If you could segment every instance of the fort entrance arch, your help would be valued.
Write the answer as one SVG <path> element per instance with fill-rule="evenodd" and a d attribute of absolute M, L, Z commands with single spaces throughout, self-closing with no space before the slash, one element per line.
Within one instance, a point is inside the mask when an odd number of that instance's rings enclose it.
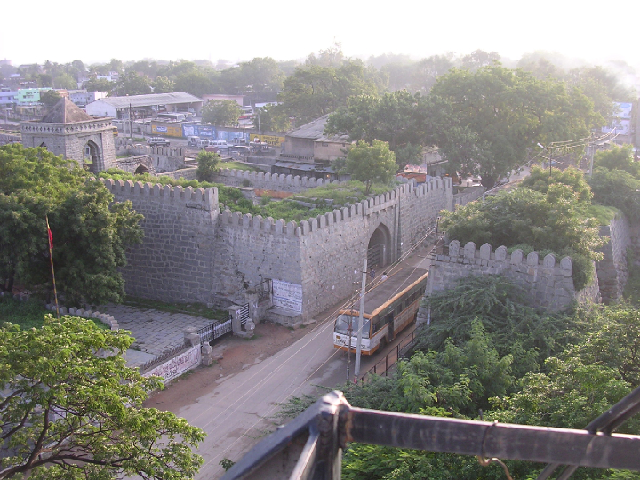
<path fill-rule="evenodd" d="M 389 230 L 384 224 L 380 224 L 374 231 L 370 238 L 367 249 L 367 263 L 370 268 L 381 268 L 391 263 L 391 235 Z"/>
<path fill-rule="evenodd" d="M 62 98 L 40 121 L 21 122 L 21 143 L 26 147 L 34 147 L 43 146 L 56 155 L 61 155 L 65 158 L 74 160 L 80 165 L 95 173 L 114 167 L 116 159 L 114 136 L 114 128 L 110 118 L 104 117 L 91 117 L 66 98 Z"/>
<path fill-rule="evenodd" d="M 88 140 L 84 147 L 83 164 L 84 168 L 94 173 L 98 173 L 97 167 L 100 165 L 100 152 L 99 148 L 97 144 L 91 140 Z"/>

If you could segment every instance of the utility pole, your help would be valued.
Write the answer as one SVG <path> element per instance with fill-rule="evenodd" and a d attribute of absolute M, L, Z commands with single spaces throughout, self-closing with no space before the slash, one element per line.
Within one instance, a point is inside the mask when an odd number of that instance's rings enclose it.
<path fill-rule="evenodd" d="M 365 254 L 362 282 L 362 286 L 360 300 L 360 306 L 358 323 L 357 330 L 357 336 L 355 370 L 354 374 L 356 382 L 360 372 L 360 367 L 362 336 L 364 305 L 364 301 L 366 285 L 367 265 L 367 257 Z"/>
<path fill-rule="evenodd" d="M 130 103 L 129 117 L 130 119 L 130 138 L 132 141 L 133 137 L 133 116 L 132 107 L 132 103 Z"/>
<path fill-rule="evenodd" d="M 351 341 L 353 329 L 352 331 L 352 318 L 353 318 L 350 314 L 349 319 L 348 336 L 347 365 L 347 383 L 350 379 L 350 352 L 352 344 Z"/>

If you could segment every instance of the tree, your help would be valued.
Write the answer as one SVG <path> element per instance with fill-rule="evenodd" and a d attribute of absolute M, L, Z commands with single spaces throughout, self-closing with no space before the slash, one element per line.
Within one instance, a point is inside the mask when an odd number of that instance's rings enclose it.
<path fill-rule="evenodd" d="M 346 104 L 349 97 L 364 94 L 377 94 L 381 86 L 382 81 L 379 74 L 374 70 L 366 68 L 362 61 L 347 60 L 343 62 L 339 67 L 323 66 L 312 64 L 297 68 L 294 74 L 285 79 L 283 89 L 277 98 L 284 104 L 284 108 L 288 115 L 296 118 L 296 125 L 307 123 L 329 113 Z"/>
<path fill-rule="evenodd" d="M 550 171 L 536 166 L 532 168 L 530 175 L 521 182 L 520 186 L 532 189 L 540 192 L 546 195 L 549 190 L 549 186 L 553 184 L 562 184 L 570 187 L 571 191 L 578 194 L 576 199 L 581 203 L 590 204 L 593 194 L 582 172 L 576 168 L 570 167 L 564 170 L 554 169 Z"/>
<path fill-rule="evenodd" d="M 127 368 L 122 356 L 134 340 L 126 332 L 99 329 L 92 321 L 76 317 L 62 317 L 59 321 L 48 315 L 42 328 L 21 330 L 19 326 L 6 323 L 0 329 L 0 423 L 4 447 L 0 465 L 0 479 L 16 478 L 76 480 L 81 478 L 95 480 L 122 478 L 122 475 L 137 475 L 151 479 L 193 479 L 203 460 L 191 451 L 204 439 L 204 432 L 171 413 L 141 406 L 151 392 L 163 386 L 158 377 L 143 378 L 137 369 Z M 96 352 L 109 352 L 98 356 Z"/>
<path fill-rule="evenodd" d="M 219 126 L 236 125 L 240 116 L 242 111 L 238 103 L 232 100 L 221 100 L 217 101 L 209 101 L 204 107 L 202 111 L 202 118 L 204 122 Z"/>
<path fill-rule="evenodd" d="M 133 95 L 141 95 L 150 93 L 151 89 L 149 81 L 146 76 L 141 76 L 134 72 L 130 72 L 125 75 L 122 75 L 116 84 L 115 91 L 118 96 Z"/>
<path fill-rule="evenodd" d="M 241 63 L 239 67 L 239 77 L 241 84 L 237 86 L 243 89 L 241 91 L 248 91 L 260 93 L 266 91 L 276 92 L 281 90 L 285 76 L 274 59 L 267 57 L 262 58 L 256 57 L 250 61 Z"/>
<path fill-rule="evenodd" d="M 211 77 L 204 72 L 197 70 L 192 70 L 182 73 L 175 77 L 174 84 L 175 91 L 182 91 L 190 93 L 198 97 L 201 97 L 206 94 L 213 93 L 215 90 L 215 86 Z"/>
<path fill-rule="evenodd" d="M 44 216 L 48 216 L 53 236 L 53 259 L 58 289 L 64 296 L 67 305 L 77 305 L 84 302 L 99 304 L 110 301 L 119 302 L 124 298 L 124 282 L 118 269 L 126 264 L 125 250 L 127 246 L 141 241 L 142 231 L 139 225 L 142 216 L 133 211 L 130 202 L 114 203 L 112 195 L 100 181 L 93 179 L 73 161 L 57 157 L 45 149 L 25 148 L 18 144 L 0 147 L 0 274 L 4 288 L 10 291 L 16 277 L 27 287 L 46 296 L 51 295 L 51 277 L 47 230 Z"/>
<path fill-rule="evenodd" d="M 447 54 L 445 55 L 434 55 L 419 61 L 415 67 L 413 76 L 411 80 L 411 90 L 428 93 L 435 84 L 438 78 L 445 75 L 453 66 L 453 54 Z"/>
<path fill-rule="evenodd" d="M 479 69 L 485 67 L 498 63 L 500 60 L 500 55 L 496 52 L 486 52 L 479 49 L 464 56 L 461 60 L 461 68 L 462 68 L 474 71 Z"/>
<path fill-rule="evenodd" d="M 350 173 L 353 179 L 362 181 L 365 185 L 365 194 L 369 194 L 374 182 L 378 183 L 389 184 L 393 179 L 398 167 L 395 162 L 395 154 L 390 151 L 387 143 L 379 140 L 373 140 L 370 145 L 366 142 L 360 141 L 354 146 L 349 149 L 345 166 L 346 170 Z"/>
<path fill-rule="evenodd" d="M 431 91 L 431 95 L 438 96 L 450 106 L 449 121 L 441 124 L 435 133 L 435 139 L 441 153 L 449 162 L 452 169 L 464 174 L 480 174 L 484 187 L 491 188 L 499 178 L 525 163 L 529 151 L 539 142 L 546 145 L 554 141 L 576 140 L 587 137 L 590 129 L 600 118 L 593 110 L 591 102 L 577 89 L 567 89 L 564 83 L 547 80 L 538 80 L 529 73 L 495 66 L 481 68 L 474 72 L 456 69 L 440 79 Z"/>
<path fill-rule="evenodd" d="M 413 95 L 403 90 L 390 93 L 386 93 L 380 97 L 369 95 L 362 95 L 349 98 L 345 107 L 340 107 L 337 111 L 330 115 L 325 128 L 325 133 L 332 135 L 348 135 L 351 141 L 363 140 L 370 142 L 375 139 L 382 140 L 389 143 L 389 148 L 396 153 L 396 158 L 400 167 L 419 157 L 422 147 L 433 144 L 432 134 L 433 128 L 432 124 L 438 117 L 429 113 L 437 109 L 429 104 L 435 99 L 429 99 L 417 93 Z"/>
<path fill-rule="evenodd" d="M 634 161 L 633 156 L 633 146 L 628 144 L 623 146 L 614 146 L 610 149 L 596 152 L 594 160 L 594 165 L 597 167 L 602 167 L 608 170 L 618 170 L 625 171 L 638 179 L 640 176 L 640 163 Z"/>
<path fill-rule="evenodd" d="M 62 72 L 54 77 L 53 80 L 53 84 L 55 88 L 62 89 L 68 89 L 72 90 L 78 88 L 78 84 L 74 77 L 67 73 Z"/>
<path fill-rule="evenodd" d="M 40 92 L 40 101 L 48 108 L 52 107 L 62 98 L 58 92 L 54 90 L 45 90 Z"/>
<path fill-rule="evenodd" d="M 565 185 L 556 183 L 548 186 L 547 195 L 525 188 L 520 188 L 488 197 L 482 202 L 474 202 L 459 208 L 454 212 L 444 212 L 440 223 L 451 239 L 457 239 L 463 244 L 470 241 L 480 245 L 488 243 L 496 248 L 502 245 L 521 248 L 527 252 L 533 250 L 540 252 L 554 253 L 556 257 L 571 256 L 573 261 L 573 279 L 576 290 L 582 289 L 592 280 L 594 272 L 592 261 L 603 258 L 596 250 L 606 242 L 599 235 L 598 223 L 586 214 L 585 205 L 578 201 L 580 195 Z"/>
<path fill-rule="evenodd" d="M 262 132 L 285 132 L 291 128 L 291 121 L 284 111 L 284 108 L 280 105 L 269 104 L 259 109 L 253 119 L 254 128 Z"/>
<path fill-rule="evenodd" d="M 110 92 L 115 89 L 116 84 L 106 79 L 91 79 L 84 83 L 84 87 L 87 91 L 92 92 Z"/>
<path fill-rule="evenodd" d="M 220 160 L 220 156 L 218 153 L 201 150 L 197 156 L 197 164 L 196 177 L 198 181 L 205 181 L 212 182 L 216 173 L 218 173 L 218 165 Z"/>
<path fill-rule="evenodd" d="M 169 93 L 175 91 L 175 86 L 174 82 L 169 79 L 168 77 L 164 76 L 158 76 L 153 83 L 154 93 Z"/>

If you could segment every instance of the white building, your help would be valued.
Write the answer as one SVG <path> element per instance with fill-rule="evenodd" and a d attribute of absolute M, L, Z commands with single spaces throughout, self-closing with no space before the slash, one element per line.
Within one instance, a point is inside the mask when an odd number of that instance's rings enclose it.
<path fill-rule="evenodd" d="M 96 116 L 106 116 L 120 119 L 124 118 L 128 119 L 130 110 L 137 111 L 145 110 L 149 112 L 173 112 L 192 111 L 198 116 L 202 108 L 203 101 L 197 97 L 185 92 L 172 92 L 170 93 L 164 93 L 130 96 L 112 97 L 108 97 L 97 100 L 86 105 L 86 111 L 89 115 Z"/>

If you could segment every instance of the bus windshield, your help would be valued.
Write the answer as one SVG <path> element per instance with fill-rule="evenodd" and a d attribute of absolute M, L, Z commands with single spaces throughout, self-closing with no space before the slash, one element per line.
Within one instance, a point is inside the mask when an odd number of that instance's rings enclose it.
<path fill-rule="evenodd" d="M 337 319 L 335 325 L 334 332 L 348 335 L 349 331 L 349 323 L 351 322 L 352 333 L 353 337 L 357 335 L 357 328 L 359 317 L 353 317 L 349 315 L 341 314 Z M 364 324 L 362 334 L 363 338 L 369 338 L 370 326 L 370 320 L 364 317 Z"/>

